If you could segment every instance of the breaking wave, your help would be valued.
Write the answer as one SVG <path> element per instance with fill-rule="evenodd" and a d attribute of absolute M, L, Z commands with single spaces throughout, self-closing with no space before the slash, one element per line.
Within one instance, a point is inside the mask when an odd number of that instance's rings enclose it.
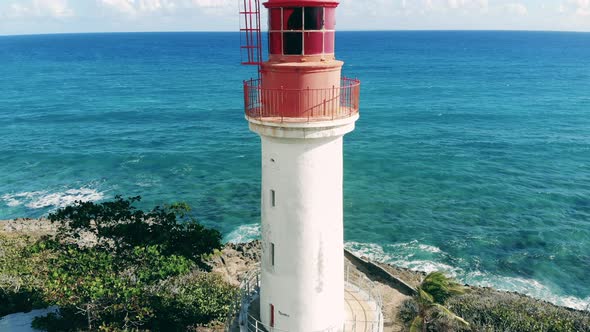
<path fill-rule="evenodd" d="M 27 192 L 23 192 L 12 194 L 6 194 L 1 197 L 7 206 L 11 207 L 15 207 L 23 205 L 30 209 L 53 208 L 61 208 L 72 204 L 76 201 L 97 201 L 102 199 L 105 197 L 104 193 L 95 189 L 87 188 L 80 188 L 76 189 L 70 189 L 59 192 L 37 191 Z"/>
<path fill-rule="evenodd" d="M 499 290 L 509 291 L 513 291 L 550 302 L 554 304 L 581 310 L 588 310 L 590 307 L 590 297 L 583 299 L 573 296 L 560 295 L 555 293 L 551 288 L 534 279 L 521 278 L 517 277 L 509 277 L 483 273 L 479 271 L 474 271 L 458 278 L 468 284 L 478 285 L 484 287 L 492 287 Z"/>
<path fill-rule="evenodd" d="M 345 247 L 357 255 L 366 257 L 372 260 L 387 263 L 417 271 L 431 272 L 436 271 L 442 271 L 467 284 L 485 287 L 490 287 L 500 290 L 516 292 L 547 301 L 555 304 L 580 310 L 588 310 L 590 306 L 590 297 L 584 299 L 573 296 L 561 295 L 549 287 L 534 279 L 502 276 L 478 271 L 466 271 L 462 268 L 449 265 L 441 262 L 447 254 L 437 247 L 421 244 L 416 241 L 405 243 L 399 243 L 382 246 L 374 243 L 346 242 Z"/>
<path fill-rule="evenodd" d="M 255 224 L 242 225 L 225 236 L 223 240 L 228 243 L 243 243 L 252 241 L 260 238 L 261 231 L 259 223 Z"/>
<path fill-rule="evenodd" d="M 391 244 L 384 247 L 380 245 L 372 243 L 346 242 L 345 247 L 352 252 L 360 256 L 364 256 L 372 260 L 392 264 L 401 267 L 417 271 L 431 272 L 436 271 L 443 271 L 453 276 L 459 275 L 461 271 L 459 269 L 447 264 L 441 263 L 443 257 L 448 256 L 439 248 L 434 246 L 422 244 L 415 240 L 410 242 Z"/>

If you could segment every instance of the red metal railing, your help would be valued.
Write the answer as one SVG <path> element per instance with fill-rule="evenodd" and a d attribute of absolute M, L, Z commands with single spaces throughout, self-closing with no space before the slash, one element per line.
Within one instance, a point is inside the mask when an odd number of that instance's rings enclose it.
<path fill-rule="evenodd" d="M 346 118 L 359 113 L 360 81 L 356 79 L 342 78 L 340 86 L 334 86 L 330 88 L 318 89 L 274 89 L 263 88 L 260 80 L 251 79 L 244 82 L 244 98 L 245 112 L 248 117 L 266 121 L 281 122 L 322 121 Z"/>

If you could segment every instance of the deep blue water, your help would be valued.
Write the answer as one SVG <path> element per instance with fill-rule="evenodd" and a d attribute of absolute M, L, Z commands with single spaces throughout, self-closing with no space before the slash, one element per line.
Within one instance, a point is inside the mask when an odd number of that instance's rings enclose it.
<path fill-rule="evenodd" d="M 584 309 L 590 302 L 590 76 L 590 34 L 526 32 L 340 32 L 337 37 L 337 57 L 345 61 L 344 74 L 362 79 L 361 117 L 356 130 L 345 138 L 345 240 L 351 249 L 382 260 L 421 270 L 443 269 L 465 282 L 519 291 L 557 303 Z M 118 194 L 143 196 L 144 207 L 184 200 L 194 207 L 194 215 L 204 223 L 219 228 L 231 242 L 258 237 L 259 207 L 259 138 L 248 130 L 242 111 L 242 80 L 256 74 L 253 68 L 239 67 L 239 35 L 232 33 L 148 33 L 140 34 L 94 34 L 0 37 L 0 218 L 37 217 L 77 199 L 103 200 Z"/>

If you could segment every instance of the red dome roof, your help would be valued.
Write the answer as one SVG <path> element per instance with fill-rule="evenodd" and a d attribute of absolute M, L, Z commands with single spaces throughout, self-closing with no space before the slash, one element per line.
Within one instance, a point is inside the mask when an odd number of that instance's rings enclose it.
<path fill-rule="evenodd" d="M 268 8 L 275 7 L 302 7 L 306 6 L 325 7 L 335 7 L 340 3 L 335 0 L 270 0 L 263 5 Z"/>

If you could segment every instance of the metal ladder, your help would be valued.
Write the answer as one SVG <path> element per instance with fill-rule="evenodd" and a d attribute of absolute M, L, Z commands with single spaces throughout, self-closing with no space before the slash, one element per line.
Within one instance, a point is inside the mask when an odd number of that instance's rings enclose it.
<path fill-rule="evenodd" d="M 261 30 L 260 7 L 260 0 L 238 0 L 240 9 L 240 38 L 241 60 L 241 65 L 254 65 L 259 67 L 262 63 L 262 43 Z"/>

